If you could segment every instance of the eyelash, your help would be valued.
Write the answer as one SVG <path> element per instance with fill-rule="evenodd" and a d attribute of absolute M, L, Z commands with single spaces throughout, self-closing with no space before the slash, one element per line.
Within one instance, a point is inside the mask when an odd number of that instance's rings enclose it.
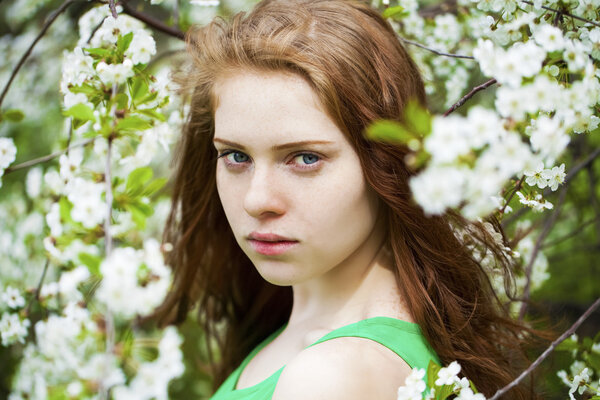
<path fill-rule="evenodd" d="M 314 170 L 320 167 L 321 162 L 323 157 L 315 153 L 311 152 L 300 152 L 293 154 L 292 159 L 302 156 L 307 155 L 317 157 L 317 161 L 312 164 L 306 164 L 296 167 L 302 170 Z M 228 168 L 242 168 L 241 164 L 246 162 L 233 162 L 229 161 L 226 157 L 231 154 L 238 153 L 246 155 L 249 159 L 251 158 L 241 151 L 233 150 L 225 150 L 217 156 L 217 159 L 223 158 L 225 163 Z"/>

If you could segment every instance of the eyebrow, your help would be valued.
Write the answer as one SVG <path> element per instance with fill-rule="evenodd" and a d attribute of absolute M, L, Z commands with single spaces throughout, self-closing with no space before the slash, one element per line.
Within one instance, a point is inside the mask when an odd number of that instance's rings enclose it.
<path fill-rule="evenodd" d="M 280 145 L 272 146 L 270 149 L 276 151 L 291 148 L 303 146 L 307 145 L 322 144 L 333 144 L 334 142 L 322 140 L 308 140 L 304 141 L 301 141 L 285 143 Z M 214 138 L 213 142 L 219 142 L 229 146 L 236 147 L 242 150 L 246 150 L 244 146 L 235 142 L 217 138 Z"/>

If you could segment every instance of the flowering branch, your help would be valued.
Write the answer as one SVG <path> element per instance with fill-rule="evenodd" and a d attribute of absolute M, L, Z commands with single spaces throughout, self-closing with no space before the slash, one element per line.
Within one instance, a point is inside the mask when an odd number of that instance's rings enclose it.
<path fill-rule="evenodd" d="M 519 191 L 521 187 L 523 182 L 523 178 L 522 178 L 518 180 L 516 185 L 513 191 L 506 200 L 505 204 L 504 205 L 500 211 L 501 214 L 504 214 L 506 208 L 516 193 L 517 192 Z"/>
<path fill-rule="evenodd" d="M 561 189 L 560 195 L 555 209 L 550 218 L 546 220 L 542 231 L 537 239 L 531 255 L 530 259 L 526 268 L 526 280 L 522 302 L 519 314 L 519 321 L 524 318 L 527 308 L 527 303 L 529 299 L 531 286 L 531 275 L 535 261 L 545 238 L 546 238 L 557 219 L 565 199 L 568 186 L 565 184 Z"/>
<path fill-rule="evenodd" d="M 588 226 L 594 223 L 600 222 L 600 216 L 598 216 L 585 222 L 580 225 L 575 229 L 571 232 L 563 236 L 556 239 L 549 243 L 546 243 L 541 246 L 542 249 L 554 246 L 557 244 L 562 242 L 580 233 L 584 229 Z"/>
<path fill-rule="evenodd" d="M 109 0 L 109 8 L 113 17 L 113 18 L 117 19 L 118 16 L 114 0 Z"/>
<path fill-rule="evenodd" d="M 541 8 L 550 11 L 576 19 L 586 23 L 588 23 L 598 27 L 600 27 L 600 23 L 595 22 L 591 20 L 571 14 L 566 12 L 542 5 Z M 531 5 L 535 4 L 531 1 L 525 0 L 521 0 L 522 2 Z"/>
<path fill-rule="evenodd" d="M 0 107 L 5 97 L 12 83 L 18 72 L 23 65 L 26 60 L 30 55 L 37 42 L 41 39 L 48 29 L 60 14 L 66 10 L 76 0 L 66 0 L 58 9 L 51 14 L 38 35 L 34 40 L 27 50 L 23 55 L 17 64 L 4 88 L 2 94 L 0 94 Z"/>
<path fill-rule="evenodd" d="M 600 154 L 600 148 L 598 148 L 589 155 L 582 161 L 570 169 L 564 180 L 564 184 L 566 184 L 576 176 L 581 170 L 585 168 L 597 158 Z M 522 215 L 530 210 L 529 208 L 521 208 L 506 219 L 503 220 L 501 224 L 504 228 L 520 218 Z M 551 189 L 547 188 L 543 192 L 543 197 L 547 196 L 552 193 Z"/>
<path fill-rule="evenodd" d="M 92 138 L 77 144 L 72 145 L 62 150 L 34 159 L 12 166 L 8 168 L 4 171 L 4 175 L 15 171 L 21 169 L 30 167 L 41 163 L 46 162 L 58 157 L 63 154 L 74 148 L 81 147 L 85 146 L 93 142 L 96 138 Z"/>
<path fill-rule="evenodd" d="M 33 297 L 30 299 L 25 309 L 25 314 L 29 316 L 30 309 L 34 301 L 38 301 L 40 292 L 48 269 L 50 260 L 47 258 L 44 266 L 43 271 Z"/>
<path fill-rule="evenodd" d="M 511 389 L 516 386 L 528 375 L 541 364 L 541 363 L 558 345 L 573 334 L 577 329 L 600 305 L 600 298 L 598 298 L 579 318 L 576 322 L 547 348 L 534 362 L 513 381 L 506 386 L 496 392 L 489 400 L 497 400 L 503 395 Z"/>
<path fill-rule="evenodd" d="M 179 39 L 184 40 L 185 33 L 177 28 L 166 25 L 160 21 L 148 15 L 138 11 L 131 7 L 125 0 L 120 3 L 122 5 L 124 13 L 141 21 L 157 30 Z"/>
<path fill-rule="evenodd" d="M 471 98 L 478 92 L 487 88 L 492 85 L 498 82 L 494 77 L 480 85 L 475 87 L 458 101 L 449 108 L 444 114 L 444 116 L 447 116 L 463 105 L 467 101 Z"/>
<path fill-rule="evenodd" d="M 403 42 L 424 49 L 437 55 L 449 57 L 453 58 L 468 59 L 474 60 L 475 58 L 471 56 L 459 55 L 460 54 L 445 53 L 425 46 L 420 43 L 413 41 L 407 39 L 400 36 L 398 36 Z"/>

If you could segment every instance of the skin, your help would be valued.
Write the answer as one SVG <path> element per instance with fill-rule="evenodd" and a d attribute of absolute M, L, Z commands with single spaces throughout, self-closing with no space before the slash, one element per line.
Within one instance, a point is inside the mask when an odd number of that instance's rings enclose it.
<path fill-rule="evenodd" d="M 410 371 L 406 363 L 392 351 L 375 342 L 360 338 L 338 338 L 304 349 L 332 329 L 375 316 L 384 316 L 413 321 L 402 300 L 390 267 L 391 263 L 383 247 L 385 236 L 379 199 L 367 184 L 357 155 L 346 137 L 324 110 L 310 85 L 300 76 L 284 72 L 260 72 L 243 70 L 220 78 L 215 84 L 213 93 L 216 99 L 214 144 L 219 154 L 216 173 L 218 194 L 237 242 L 265 280 L 277 285 L 291 285 L 293 290 L 293 307 L 288 325 L 278 337 L 255 356 L 242 373 L 237 388 L 243 388 L 260 382 L 284 365 L 273 399 L 363 398 L 396 399 L 396 390 Z M 278 234 L 297 242 L 291 249 L 281 255 L 262 255 L 255 250 L 247 237 L 253 232 Z M 316 143 L 293 144 L 302 141 L 311 141 Z M 366 379 L 348 379 L 354 376 Z"/>

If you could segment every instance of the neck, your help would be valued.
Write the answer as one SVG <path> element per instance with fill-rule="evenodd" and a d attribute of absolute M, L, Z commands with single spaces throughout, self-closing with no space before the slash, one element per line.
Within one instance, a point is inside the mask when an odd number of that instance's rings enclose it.
<path fill-rule="evenodd" d="M 374 316 L 383 315 L 411 321 L 410 315 L 402 305 L 402 301 L 392 269 L 392 262 L 385 249 L 383 229 L 374 229 L 373 234 L 364 244 L 345 260 L 327 273 L 317 278 L 293 286 L 293 307 L 287 327 L 297 326 L 306 328 L 310 327 L 333 328 L 351 323 Z"/>

